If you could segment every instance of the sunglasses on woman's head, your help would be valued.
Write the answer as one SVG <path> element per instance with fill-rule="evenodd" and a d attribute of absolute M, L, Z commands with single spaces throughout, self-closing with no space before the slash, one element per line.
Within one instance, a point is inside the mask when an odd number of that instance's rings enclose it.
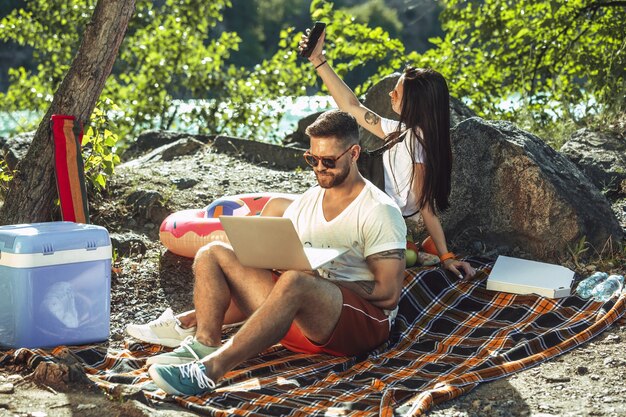
<path fill-rule="evenodd" d="M 308 165 L 314 168 L 317 167 L 320 161 L 324 167 L 328 169 L 332 169 L 336 167 L 336 161 L 340 159 L 344 155 L 354 146 L 352 145 L 347 149 L 343 153 L 336 157 L 321 157 L 310 153 L 309 149 L 303 154 L 304 158 Z"/>

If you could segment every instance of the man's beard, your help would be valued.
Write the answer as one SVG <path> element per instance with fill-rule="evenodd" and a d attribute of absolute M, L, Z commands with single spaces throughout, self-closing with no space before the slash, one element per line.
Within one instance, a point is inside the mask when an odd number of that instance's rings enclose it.
<path fill-rule="evenodd" d="M 340 171 L 336 174 L 332 174 L 329 170 L 320 172 L 315 171 L 316 178 L 320 187 L 326 189 L 335 187 L 341 185 L 345 181 L 348 176 L 350 171 L 349 165 L 347 168 Z"/>

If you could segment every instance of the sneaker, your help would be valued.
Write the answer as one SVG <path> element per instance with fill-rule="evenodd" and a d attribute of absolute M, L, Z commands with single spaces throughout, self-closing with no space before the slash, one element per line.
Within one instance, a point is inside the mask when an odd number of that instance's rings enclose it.
<path fill-rule="evenodd" d="M 130 336 L 143 342 L 160 345 L 168 347 L 177 347 L 189 336 L 195 335 L 196 331 L 195 327 L 186 329 L 181 327 L 171 308 L 167 308 L 160 317 L 146 324 L 141 325 L 137 324 L 130 324 L 126 326 L 126 331 Z"/>
<path fill-rule="evenodd" d="M 206 367 L 200 362 L 192 362 L 182 365 L 156 365 L 149 368 L 149 374 L 156 385 L 167 393 L 173 395 L 198 395 L 203 393 L 212 391 L 215 387 L 214 381 L 207 377 L 205 373 Z"/>
<path fill-rule="evenodd" d="M 219 347 L 207 346 L 199 342 L 192 336 L 188 336 L 179 346 L 171 352 L 161 354 L 148 358 L 146 362 L 148 366 L 156 364 L 175 365 L 184 364 L 195 361 L 199 361 L 204 357 L 212 353 L 218 349 Z"/>

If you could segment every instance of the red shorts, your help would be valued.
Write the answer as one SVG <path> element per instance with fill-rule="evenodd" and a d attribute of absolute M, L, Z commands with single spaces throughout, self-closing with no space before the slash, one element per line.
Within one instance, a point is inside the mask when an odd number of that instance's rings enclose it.
<path fill-rule="evenodd" d="M 349 289 L 339 286 L 342 293 L 343 303 L 339 319 L 328 341 L 324 345 L 319 345 L 306 338 L 294 322 L 280 343 L 289 350 L 300 353 L 308 353 L 313 354 L 324 353 L 336 356 L 352 356 L 368 352 L 379 346 L 388 339 L 390 330 L 390 321 L 383 311 L 362 298 Z"/>

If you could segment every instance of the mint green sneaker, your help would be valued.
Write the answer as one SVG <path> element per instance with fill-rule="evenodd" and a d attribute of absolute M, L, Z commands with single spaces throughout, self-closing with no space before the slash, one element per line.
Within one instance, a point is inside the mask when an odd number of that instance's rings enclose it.
<path fill-rule="evenodd" d="M 165 353 L 148 358 L 146 362 L 148 366 L 156 364 L 169 365 L 177 365 L 184 364 L 195 361 L 199 361 L 204 357 L 212 353 L 218 349 L 218 347 L 210 346 L 206 346 L 196 340 L 194 336 L 188 336 L 179 346 L 171 352 Z"/>
<path fill-rule="evenodd" d="M 149 373 L 152 379 L 157 386 L 169 394 L 174 395 L 198 395 L 203 393 L 212 391 L 215 387 L 214 381 L 207 377 L 205 373 L 206 369 L 202 363 L 196 361 L 180 365 L 162 365 L 158 364 L 149 368 Z"/>

